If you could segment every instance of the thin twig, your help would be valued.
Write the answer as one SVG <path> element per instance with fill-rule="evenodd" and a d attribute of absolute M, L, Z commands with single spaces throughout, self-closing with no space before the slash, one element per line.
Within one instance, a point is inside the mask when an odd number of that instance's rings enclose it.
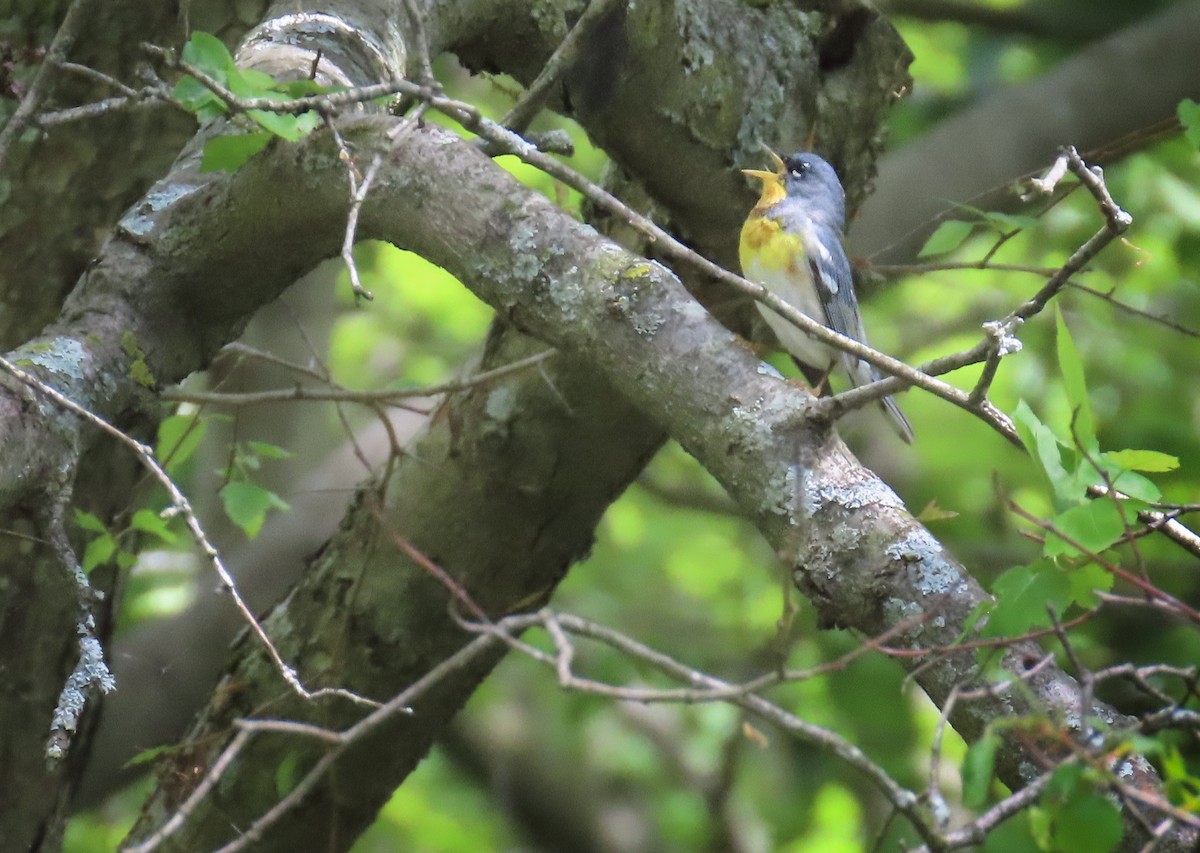
<path fill-rule="evenodd" d="M 291 401 L 346 402 L 368 404 L 387 404 L 406 399 L 421 398 L 454 393 L 489 384 L 509 376 L 523 372 L 544 362 L 555 354 L 557 350 L 551 349 L 464 379 L 411 389 L 356 391 L 335 386 L 327 389 L 311 388 L 300 386 L 252 392 L 215 392 L 193 391 L 177 388 L 164 391 L 160 398 L 171 401 L 233 406 L 249 406 Z"/>
<path fill-rule="evenodd" d="M 41 66 L 20 104 L 0 133 L 0 172 L 4 169 L 8 154 L 14 141 L 29 127 L 42 103 L 49 93 L 52 80 L 60 64 L 65 61 L 82 30 L 94 0 L 73 0 L 45 55 Z"/>
<path fill-rule="evenodd" d="M 535 79 L 500 122 L 515 133 L 523 133 L 541 109 L 551 89 L 575 60 L 580 42 L 604 16 L 621 4 L 625 4 L 628 0 L 592 0 L 571 29 L 556 48 Z"/>
<path fill-rule="evenodd" d="M 211 544 L 187 498 L 154 457 L 153 449 L 131 437 L 94 413 L 76 403 L 35 376 L 20 369 L 4 358 L 0 356 L 0 368 L 36 392 L 50 399 L 53 403 L 90 423 L 128 447 L 166 490 L 171 502 L 164 515 L 181 515 L 193 538 L 210 563 L 220 579 L 224 591 L 229 593 L 242 618 L 265 647 L 281 675 L 292 689 L 306 701 L 329 696 L 338 696 L 367 707 L 378 707 L 378 703 L 342 688 L 322 688 L 311 692 L 302 684 L 295 669 L 286 663 L 258 620 L 243 598 L 216 548 Z"/>

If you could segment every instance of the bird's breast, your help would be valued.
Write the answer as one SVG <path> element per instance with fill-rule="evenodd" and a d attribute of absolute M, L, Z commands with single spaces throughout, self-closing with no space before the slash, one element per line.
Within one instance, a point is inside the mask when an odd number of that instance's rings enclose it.
<path fill-rule="evenodd" d="M 752 214 L 743 226 L 739 247 L 740 261 L 744 272 L 753 266 L 767 271 L 778 272 L 802 273 L 806 271 L 807 263 L 803 241 L 800 236 L 789 232 L 783 228 L 779 222 L 767 216 Z"/>

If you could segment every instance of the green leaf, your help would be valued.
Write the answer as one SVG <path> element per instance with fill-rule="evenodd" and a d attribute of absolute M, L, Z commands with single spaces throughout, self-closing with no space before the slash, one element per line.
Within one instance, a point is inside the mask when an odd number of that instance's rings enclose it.
<path fill-rule="evenodd" d="M 1091 609 L 1098 606 L 1100 602 L 1097 592 L 1107 592 L 1111 590 L 1114 584 L 1114 578 L 1112 574 L 1101 566 L 1094 563 L 1089 564 L 1067 571 L 1066 575 L 1070 588 L 1070 597 L 1079 606 L 1085 609 Z"/>
<path fill-rule="evenodd" d="M 117 543 L 115 538 L 106 533 L 91 540 L 86 547 L 82 564 L 82 568 L 85 573 L 89 573 L 95 568 L 108 562 L 116 551 Z"/>
<path fill-rule="evenodd" d="M 284 510 L 290 509 L 288 504 L 272 492 L 253 483 L 239 480 L 228 483 L 219 491 L 226 513 L 233 522 L 243 529 L 249 538 L 254 539 L 261 530 L 268 511 L 273 508 Z"/>
<path fill-rule="evenodd" d="M 76 523 L 81 529 L 92 532 L 102 534 L 107 534 L 108 530 L 102 521 L 95 515 L 75 508 L 74 515 Z"/>
<path fill-rule="evenodd" d="M 177 535 L 169 529 L 168 522 L 162 518 L 159 514 L 148 509 L 142 509 L 135 512 L 131 520 L 131 528 L 152 534 L 168 544 L 177 541 Z"/>
<path fill-rule="evenodd" d="M 1056 314 L 1058 359 L 1063 378 L 1064 389 L 1074 416 L 1074 432 L 1083 448 L 1089 452 L 1095 452 L 1097 447 L 1094 416 L 1088 394 L 1082 361 L 1060 310 Z"/>
<path fill-rule="evenodd" d="M 935 231 L 928 239 L 919 254 L 919 258 L 947 253 L 957 248 L 964 242 L 974 229 L 976 224 L 960 220 L 947 220 L 939 225 Z"/>
<path fill-rule="evenodd" d="M 1019 636 L 1034 628 L 1046 627 L 1052 624 L 1046 606 L 1052 607 L 1056 615 L 1060 616 L 1071 602 L 1071 589 L 1065 573 L 1048 561 L 1039 560 L 1029 566 L 1015 567 L 1001 574 L 993 583 L 993 593 L 997 600 L 989 615 L 981 634 L 988 637 L 1001 636 L 1010 637 Z"/>
<path fill-rule="evenodd" d="M 1185 138 L 1196 148 L 1200 150 L 1200 105 L 1189 99 L 1183 99 L 1178 106 L 1178 116 L 1184 129 Z"/>
<path fill-rule="evenodd" d="M 276 83 L 274 88 L 290 99 L 300 98 L 307 96 L 325 94 L 345 89 L 341 86 L 325 86 L 314 80 L 305 78 L 285 81 Z"/>
<path fill-rule="evenodd" d="M 278 459 L 286 459 L 292 456 L 291 452 L 281 447 L 265 442 L 252 440 L 247 442 L 248 447 L 255 453 L 265 458 Z"/>
<path fill-rule="evenodd" d="M 253 69 L 240 69 L 233 66 L 228 73 L 228 84 L 230 89 L 241 98 L 254 98 L 275 96 L 279 95 L 276 82 L 269 74 Z"/>
<path fill-rule="evenodd" d="M 155 760 L 160 756 L 175 748 L 175 744 L 166 744 L 147 749 L 140 752 L 126 762 L 123 768 L 128 768 L 147 764 Z"/>
<path fill-rule="evenodd" d="M 223 115 L 227 112 L 226 104 L 209 89 L 194 78 L 186 76 L 180 79 L 173 88 L 172 97 L 178 101 L 184 109 L 197 115 L 200 120 L 206 122 Z"/>
<path fill-rule="evenodd" d="M 1031 229 L 1037 226 L 1040 222 L 1035 217 L 1015 214 L 1011 214 L 994 211 L 978 211 L 982 218 L 991 226 L 1002 232 Z"/>
<path fill-rule="evenodd" d="M 182 58 L 185 62 L 206 73 L 221 80 L 225 80 L 229 71 L 236 69 L 233 57 L 220 39 L 206 32 L 196 31 L 183 49 Z"/>
<path fill-rule="evenodd" d="M 1080 556 L 1084 551 L 1097 554 L 1108 548 L 1125 534 L 1125 526 L 1118 509 L 1111 499 L 1101 499 L 1071 507 L 1053 519 L 1054 526 L 1067 538 L 1077 543 L 1077 547 L 1051 532 L 1047 533 L 1044 549 L 1045 556 L 1051 558 L 1065 555 Z"/>
<path fill-rule="evenodd" d="M 1062 851 L 1088 851 L 1092 853 L 1107 853 L 1116 847 L 1123 834 L 1122 820 L 1117 808 L 1096 790 L 1080 789 L 1053 813 L 1051 819 L 1051 830 L 1054 849 Z"/>
<path fill-rule="evenodd" d="M 201 444 L 207 429 L 207 421 L 193 414 L 176 414 L 165 418 L 159 425 L 155 454 L 168 472 L 174 472 L 192 456 Z"/>
<path fill-rule="evenodd" d="M 981 808 L 986 804 L 995 768 L 995 758 L 1002 739 L 990 730 L 969 748 L 962 764 L 962 795 L 964 804 L 970 808 L 977 809 Z"/>
<path fill-rule="evenodd" d="M 1156 473 L 1162 473 L 1176 470 L 1180 464 L 1177 457 L 1151 450 L 1137 450 L 1127 449 L 1119 451 L 1112 451 L 1105 454 L 1106 458 L 1122 468 L 1129 470 Z"/>
<path fill-rule="evenodd" d="M 273 137 L 272 132 L 257 132 L 217 136 L 207 142 L 203 151 L 200 170 L 205 173 L 219 170 L 235 172 L 251 158 L 265 147 Z"/>
<path fill-rule="evenodd" d="M 1135 472 L 1127 471 L 1115 478 L 1113 485 L 1117 490 L 1133 498 L 1149 503 L 1156 503 L 1162 499 L 1162 493 L 1157 486 L 1145 477 Z"/>
<path fill-rule="evenodd" d="M 1018 404 L 1013 414 L 1014 424 L 1022 440 L 1040 467 L 1051 490 L 1060 502 L 1067 504 L 1079 502 L 1083 496 L 1077 480 L 1063 465 L 1061 443 L 1049 428 L 1041 422 L 1026 403 L 1022 400 Z"/>
<path fill-rule="evenodd" d="M 246 114 L 264 128 L 274 134 L 288 141 L 297 141 L 310 133 L 320 122 L 320 115 L 314 111 L 308 111 L 298 115 L 257 110 L 251 110 Z"/>
<path fill-rule="evenodd" d="M 276 795 L 281 798 L 285 796 L 294 789 L 300 778 L 300 752 L 293 751 L 286 754 L 276 767 L 275 779 Z"/>

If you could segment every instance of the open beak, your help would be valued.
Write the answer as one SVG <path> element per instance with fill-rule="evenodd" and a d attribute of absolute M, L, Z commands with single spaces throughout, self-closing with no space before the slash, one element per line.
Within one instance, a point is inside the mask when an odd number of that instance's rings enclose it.
<path fill-rule="evenodd" d="M 755 170 L 746 169 L 741 171 L 745 175 L 759 179 L 763 181 L 778 180 L 785 170 L 784 162 L 782 158 L 771 149 L 764 144 L 763 146 L 764 150 L 770 158 L 775 171 Z"/>

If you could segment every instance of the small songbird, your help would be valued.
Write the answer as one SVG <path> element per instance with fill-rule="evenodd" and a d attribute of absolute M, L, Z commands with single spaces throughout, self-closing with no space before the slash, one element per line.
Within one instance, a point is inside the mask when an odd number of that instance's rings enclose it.
<path fill-rule="evenodd" d="M 842 244 L 845 219 L 845 194 L 836 172 L 829 163 L 816 154 L 802 152 L 783 158 L 768 150 L 777 171 L 743 170 L 744 174 L 762 180 L 762 195 L 741 229 L 739 251 L 744 277 L 761 285 L 808 316 L 842 334 L 865 344 L 866 338 L 854 290 L 850 264 Z M 826 374 L 840 362 L 855 387 L 881 378 L 872 365 L 815 339 L 761 303 L 757 307 L 782 344 L 797 361 Z M 881 406 L 903 440 L 911 444 L 913 437 L 911 426 L 891 396 L 881 399 Z"/>

